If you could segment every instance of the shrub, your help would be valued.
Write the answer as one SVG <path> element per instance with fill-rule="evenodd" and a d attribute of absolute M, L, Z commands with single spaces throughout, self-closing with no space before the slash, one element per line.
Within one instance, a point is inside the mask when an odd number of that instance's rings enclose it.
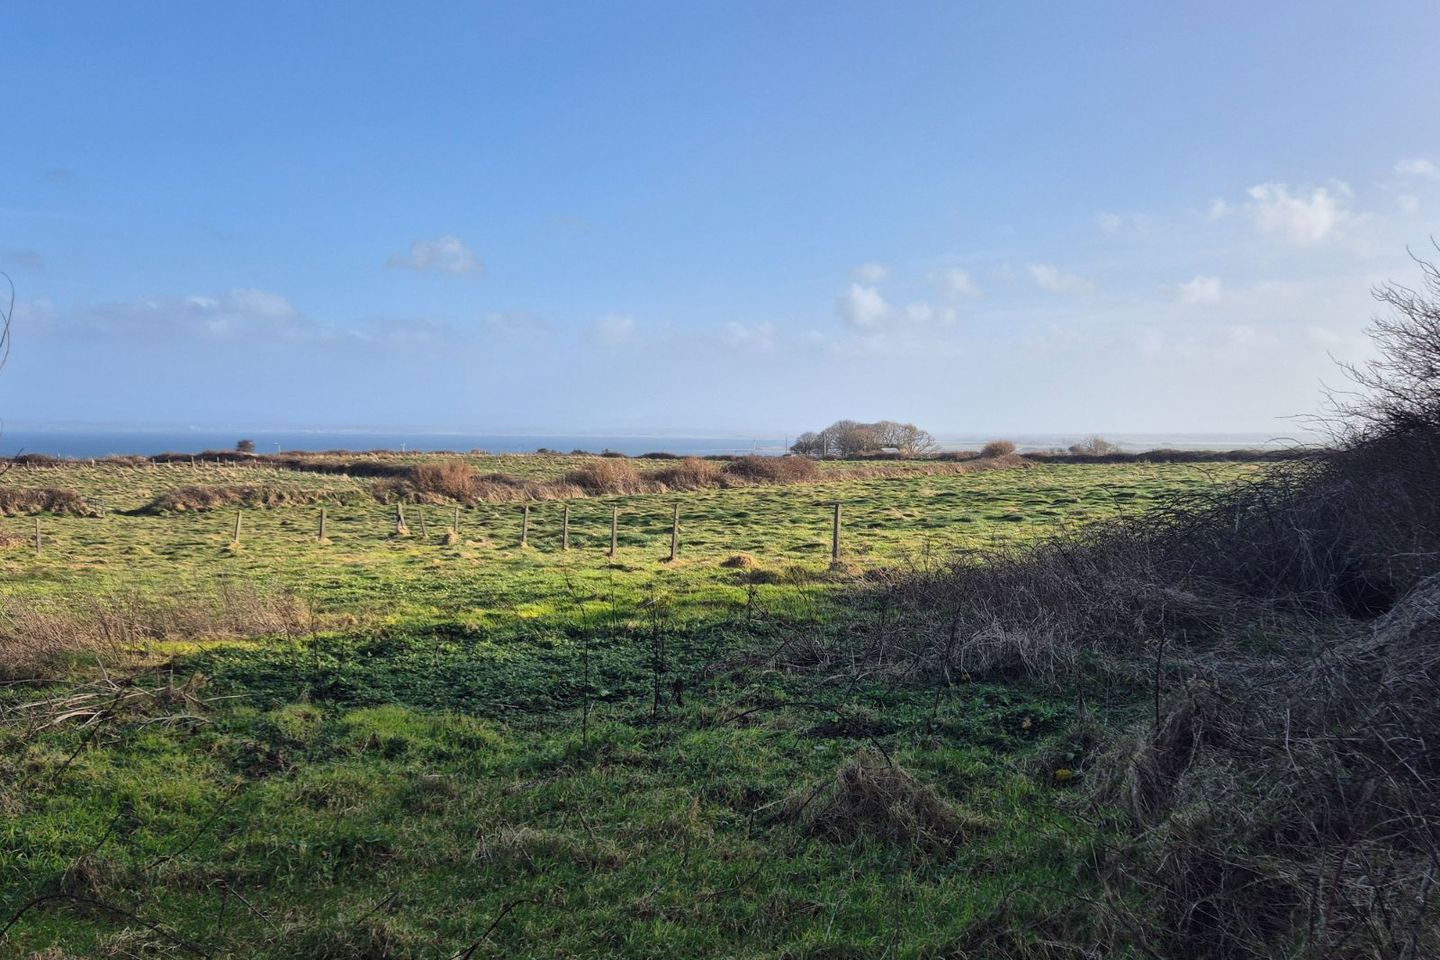
<path fill-rule="evenodd" d="M 8 516 L 35 514 L 45 512 L 78 516 L 89 516 L 95 513 L 86 498 L 76 491 L 62 488 L 0 486 L 0 514 Z"/>
<path fill-rule="evenodd" d="M 410 467 L 405 480 L 420 499 L 433 499 L 466 500 L 470 498 L 477 478 L 477 470 L 465 461 L 455 460 L 438 463 L 423 463 Z"/>
<path fill-rule="evenodd" d="M 1093 435 L 1067 448 L 1069 453 L 1078 456 L 1107 456 L 1121 452 L 1121 447 L 1099 435 Z"/>
<path fill-rule="evenodd" d="M 154 514 L 191 511 L 207 511 L 232 506 L 266 508 L 315 503 L 330 499 L 330 495 L 322 491 L 266 484 L 218 485 L 191 484 L 177 487 L 161 493 L 133 513 L 140 514 Z"/>
<path fill-rule="evenodd" d="M 724 471 L 720 464 L 697 457 L 688 457 L 653 473 L 649 476 L 669 489 L 680 490 L 697 490 L 717 485 Z"/>
<path fill-rule="evenodd" d="M 796 483 L 811 480 L 818 476 L 820 471 L 813 460 L 801 456 L 768 457 L 751 455 L 737 458 L 726 465 L 724 472 L 728 476 L 752 483 Z"/>
<path fill-rule="evenodd" d="M 593 495 L 607 495 L 639 492 L 642 481 L 637 470 L 628 459 L 601 457 L 593 460 L 565 475 L 563 480 Z"/>
<path fill-rule="evenodd" d="M 982 447 L 979 456 L 983 458 L 996 458 L 1016 453 L 1017 446 L 1013 441 L 1005 440 L 995 440 L 987 443 Z"/>

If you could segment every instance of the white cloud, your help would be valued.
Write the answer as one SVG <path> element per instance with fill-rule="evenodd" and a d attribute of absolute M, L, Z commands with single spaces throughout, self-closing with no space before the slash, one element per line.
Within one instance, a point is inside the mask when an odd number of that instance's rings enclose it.
<path fill-rule="evenodd" d="M 420 271 L 432 271 L 460 275 L 482 275 L 485 269 L 472 249 L 456 236 L 442 235 L 431 240 L 414 241 L 408 253 L 392 255 L 387 262 L 388 267 Z"/>
<path fill-rule="evenodd" d="M 982 292 L 975 283 L 968 272 L 959 268 L 950 268 L 939 272 L 933 277 L 944 296 L 951 300 L 976 299 L 982 296 Z"/>
<path fill-rule="evenodd" d="M 1084 293 L 1093 290 L 1094 286 L 1093 282 L 1075 274 L 1064 272 L 1052 264 L 1029 264 L 1028 269 L 1033 281 L 1044 289 L 1054 293 Z"/>
<path fill-rule="evenodd" d="M 243 341 L 260 345 L 331 339 L 338 333 L 333 328 L 315 323 L 304 316 L 285 296 L 253 288 L 233 288 L 214 295 L 195 295 L 178 298 L 148 298 L 96 304 L 62 313 L 51 308 L 45 314 L 46 329 L 59 333 L 76 333 L 88 337 L 112 337 L 124 339 L 200 340 Z"/>
<path fill-rule="evenodd" d="M 1314 187 L 1308 195 L 1293 192 L 1285 183 L 1264 183 L 1252 187 L 1246 192 L 1250 198 L 1249 211 L 1256 227 L 1261 233 L 1281 235 L 1291 242 L 1302 246 L 1323 242 L 1351 217 L 1346 207 L 1351 194 L 1350 188 L 1342 182 L 1336 182 L 1334 191 L 1325 187 Z"/>
<path fill-rule="evenodd" d="M 1400 160 L 1395 167 L 1395 172 L 1402 177 L 1440 179 L 1440 165 L 1426 158 L 1415 157 Z"/>
<path fill-rule="evenodd" d="M 1207 218 L 1211 220 L 1219 220 L 1229 216 L 1233 211 L 1232 206 L 1223 199 L 1215 198 L 1211 203 L 1207 213 Z"/>
<path fill-rule="evenodd" d="M 837 309 L 842 320 L 846 325 L 860 332 L 874 332 L 882 329 L 888 318 L 892 315 L 893 309 L 883 298 L 875 287 L 852 283 L 846 293 L 842 295 L 837 303 Z"/>
<path fill-rule="evenodd" d="M 1222 284 L 1220 278 L 1212 276 L 1196 276 L 1195 278 L 1180 284 L 1175 289 L 1176 299 L 1181 303 L 1187 305 L 1201 305 L 1218 303 L 1222 296 Z"/>
<path fill-rule="evenodd" d="M 1145 233 L 1151 225 L 1151 219 L 1147 215 L 1138 213 L 1116 213 L 1106 212 L 1098 215 L 1097 223 L 1102 232 L 1111 235 L 1123 233 Z"/>
<path fill-rule="evenodd" d="M 852 271 L 852 278 L 860 284 L 874 285 L 884 281 L 890 276 L 890 270 L 888 266 L 880 262 L 870 261 L 856 266 Z"/>
<path fill-rule="evenodd" d="M 736 322 L 729 322 L 724 329 L 724 339 L 731 347 L 766 351 L 772 349 L 775 342 L 775 330 L 770 323 L 764 322 L 753 324 L 744 324 Z"/>
<path fill-rule="evenodd" d="M 605 315 L 596 320 L 594 326 L 594 333 L 600 340 L 611 343 L 621 343 L 634 338 L 637 327 L 636 321 L 632 316 L 618 315 Z"/>
<path fill-rule="evenodd" d="M 1420 203 L 1419 198 L 1412 194 L 1402 194 L 1396 198 L 1397 204 L 1400 210 L 1403 214 L 1412 216 L 1418 213 L 1420 208 Z"/>

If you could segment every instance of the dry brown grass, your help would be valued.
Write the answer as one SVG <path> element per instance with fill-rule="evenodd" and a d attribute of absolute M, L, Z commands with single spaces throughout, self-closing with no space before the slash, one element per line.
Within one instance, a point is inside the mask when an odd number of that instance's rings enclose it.
<path fill-rule="evenodd" d="M 776 457 L 744 456 L 729 462 L 725 467 L 726 478 L 735 478 L 747 483 L 794 483 L 811 482 L 819 477 L 820 471 L 815 462 L 809 458 L 796 456 Z"/>
<path fill-rule="evenodd" d="M 716 486 L 720 483 L 724 470 L 720 464 L 697 457 L 686 457 L 671 465 L 650 474 L 648 478 L 670 490 L 689 491 L 704 489 Z"/>
<path fill-rule="evenodd" d="M 214 485 L 192 484 L 180 486 L 163 492 L 134 512 L 144 514 L 215 510 L 228 507 L 267 508 L 335 501 L 335 495 L 322 491 L 270 484 Z"/>
<path fill-rule="evenodd" d="M 70 659 L 98 657 L 102 662 L 117 662 L 143 652 L 155 641 L 245 637 L 277 634 L 294 635 L 308 628 L 311 619 L 308 607 L 293 594 L 269 592 L 250 586 L 226 584 L 184 596 L 160 597 L 135 593 L 0 599 L 0 678 L 25 679 L 39 677 Z"/>
<path fill-rule="evenodd" d="M 464 461 L 456 460 L 437 463 L 424 463 L 413 466 L 405 479 L 416 494 L 422 499 L 437 499 L 466 501 L 472 496 L 479 471 Z"/>
<path fill-rule="evenodd" d="M 978 456 L 985 458 L 996 458 L 1014 454 L 1018 447 L 1013 441 L 1005 440 L 994 440 L 983 445 Z"/>
<path fill-rule="evenodd" d="M 0 485 L 0 513 L 6 516 L 27 515 L 41 513 L 62 514 L 76 516 L 92 516 L 98 514 L 84 496 L 74 490 L 50 487 L 27 487 Z"/>
<path fill-rule="evenodd" d="M 627 459 L 606 457 L 592 460 L 565 475 L 563 480 L 591 495 L 622 495 L 646 492 L 639 470 Z"/>
<path fill-rule="evenodd" d="M 811 834 L 841 843 L 868 836 L 903 845 L 939 849 L 964 841 L 984 829 L 983 821 L 946 800 L 932 787 L 923 783 L 883 754 L 862 748 L 844 763 L 829 782 L 790 795 L 783 806 L 782 815 Z"/>

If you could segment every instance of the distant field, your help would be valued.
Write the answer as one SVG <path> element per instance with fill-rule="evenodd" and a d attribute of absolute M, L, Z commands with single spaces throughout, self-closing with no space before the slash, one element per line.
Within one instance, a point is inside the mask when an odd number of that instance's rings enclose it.
<path fill-rule="evenodd" d="M 999 910 L 1024 943 L 1044 944 L 1048 923 L 1082 929 L 1098 879 L 1085 868 L 1097 838 L 1067 813 L 1064 800 L 1084 745 L 1063 740 L 1074 701 L 1052 691 L 974 683 L 929 691 L 831 675 L 825 653 L 887 614 L 864 593 L 865 572 L 941 560 L 953 552 L 1016 544 L 1146 507 L 1174 491 L 1233 481 L 1257 465 L 1054 465 L 951 476 L 919 475 L 574 501 L 570 552 L 559 550 L 561 502 L 532 505 L 529 547 L 520 549 L 521 506 L 483 503 L 462 508 L 459 543 L 445 544 L 452 508 L 408 506 L 410 537 L 394 536 L 394 510 L 367 495 L 369 480 L 277 471 L 271 481 L 330 492 L 328 543 L 317 543 L 318 505 L 244 510 L 240 547 L 231 548 L 235 511 L 124 514 L 178 483 L 251 483 L 251 467 L 70 467 L 12 470 L 3 484 L 70 487 L 107 503 L 105 517 L 41 516 L 42 550 L 33 549 L 34 517 L 1 517 L 0 594 L 12 613 L 38 605 L 64 611 L 135 595 L 200 597 L 224 582 L 298 593 L 318 616 L 275 635 L 223 642 L 194 636 L 147 642 L 134 689 L 94 680 L 95 717 L 73 716 L 75 686 L 25 683 L 0 690 L 0 924 L 21 914 L 0 945 L 4 956 L 286 958 L 981 956 Z M 877 770 L 883 755 L 915 777 L 891 783 L 916 820 L 877 820 L 845 792 Z M 574 461 L 509 455 L 475 462 L 484 469 L 549 479 Z M 830 571 L 830 502 L 844 502 L 843 568 Z M 681 505 L 680 561 L 668 564 L 671 510 Z M 621 509 L 619 555 L 607 558 L 611 508 Z M 1091 707 L 1120 714 L 1137 708 L 1123 699 Z M 96 677 L 82 656 L 72 673 Z M 31 717 L 67 716 L 41 729 Z"/>
<path fill-rule="evenodd" d="M 163 588 L 170 591 L 223 578 L 257 580 L 297 591 L 328 611 L 379 614 L 389 619 L 441 617 L 489 609 L 485 598 L 546 596 L 561 576 L 631 585 L 661 582 L 681 588 L 733 586 L 737 575 L 717 565 L 734 554 L 751 554 L 763 567 L 823 570 L 829 565 L 831 502 L 842 501 L 844 556 L 864 569 L 909 562 L 922 556 L 1007 545 L 1139 509 L 1179 489 L 1218 483 L 1254 472 L 1253 465 L 1063 465 L 956 476 L 918 476 L 640 496 L 578 499 L 571 504 L 571 552 L 560 552 L 561 502 L 533 504 L 528 550 L 519 550 L 523 510 L 519 504 L 472 504 L 460 509 L 461 544 L 443 544 L 455 510 L 440 505 L 406 507 L 411 536 L 395 537 L 395 509 L 368 496 L 371 479 L 240 467 L 68 467 L 11 471 L 5 482 L 29 486 L 64 486 L 105 501 L 106 517 L 44 517 L 40 553 L 21 545 L 0 553 L 1 593 Z M 326 505 L 328 544 L 317 544 L 319 505 L 244 510 L 241 550 L 231 551 L 235 509 L 138 516 L 126 514 L 165 490 L 188 483 L 253 484 L 258 473 L 266 483 L 333 493 L 337 500 Z M 480 466 L 549 480 L 574 466 L 571 459 L 518 455 L 490 458 Z M 658 562 L 668 556 L 672 510 L 681 507 L 681 563 L 671 568 Z M 0 529 L 21 541 L 34 535 L 33 518 L 0 518 Z M 612 508 L 620 509 L 619 554 L 613 564 L 605 554 Z M 420 536 L 423 516 L 430 536 Z"/>

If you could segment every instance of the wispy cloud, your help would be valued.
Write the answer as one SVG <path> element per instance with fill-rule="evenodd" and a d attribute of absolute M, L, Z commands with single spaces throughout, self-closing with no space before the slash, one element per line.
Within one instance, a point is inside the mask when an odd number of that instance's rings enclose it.
<path fill-rule="evenodd" d="M 1440 179 L 1440 165 L 1427 158 L 1413 157 L 1400 160 L 1395 166 L 1395 173 L 1401 177 L 1410 178 Z"/>
<path fill-rule="evenodd" d="M 593 324 L 592 331 L 595 337 L 603 342 L 617 344 L 632 340 L 636 337 L 638 328 L 637 321 L 632 316 L 611 314 L 600 317 Z"/>
<path fill-rule="evenodd" d="M 1046 263 L 1033 263 L 1028 266 L 1029 274 L 1035 283 L 1043 289 L 1052 293 L 1081 294 L 1093 291 L 1095 285 L 1091 280 L 1073 273 L 1063 271 L 1054 265 Z"/>
<path fill-rule="evenodd" d="M 1352 217 L 1347 207 L 1353 194 L 1347 183 L 1336 181 L 1333 187 L 1315 187 L 1308 191 L 1294 191 L 1285 183 L 1264 183 L 1253 186 L 1246 192 L 1250 200 L 1248 208 L 1256 229 L 1263 234 L 1278 235 L 1297 245 L 1317 244 L 1333 236 Z"/>
<path fill-rule="evenodd" d="M 414 241 L 408 253 L 392 255 L 387 261 L 388 267 L 446 273 L 454 275 L 482 275 L 486 270 L 472 249 L 456 236 L 446 234 L 430 240 Z"/>
<path fill-rule="evenodd" d="M 869 261 L 856 266 L 851 273 L 853 279 L 860 284 L 873 285 L 880 283 L 887 279 L 890 274 L 890 269 L 886 264 L 875 261 Z"/>
<path fill-rule="evenodd" d="M 948 268 L 933 275 L 933 279 L 943 296 L 950 301 L 977 299 L 983 295 L 981 290 L 976 284 L 968 271 L 960 268 Z"/>
<path fill-rule="evenodd" d="M 1175 289 L 1175 297 L 1179 303 L 1191 306 L 1213 304 L 1219 302 L 1222 296 L 1222 283 L 1220 278 L 1212 276 L 1196 276 L 1195 278 L 1180 284 Z"/>

